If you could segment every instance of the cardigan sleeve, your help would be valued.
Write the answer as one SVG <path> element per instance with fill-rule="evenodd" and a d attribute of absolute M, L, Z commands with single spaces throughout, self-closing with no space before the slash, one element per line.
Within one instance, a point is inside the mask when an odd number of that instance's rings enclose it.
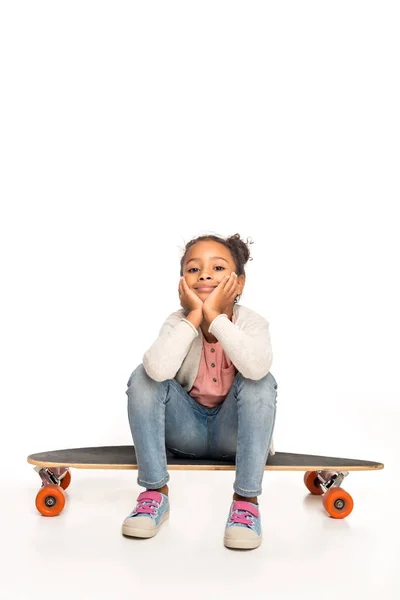
<path fill-rule="evenodd" d="M 248 319 L 242 328 L 231 322 L 226 314 L 219 314 L 211 323 L 208 331 L 215 336 L 232 362 L 241 374 L 248 379 L 258 380 L 264 377 L 270 370 L 273 358 L 268 321 L 258 314 L 254 314 L 251 319 Z"/>
<path fill-rule="evenodd" d="M 194 339 L 200 334 L 189 321 L 176 314 L 172 313 L 166 320 L 161 328 L 157 338 L 148 350 L 144 354 L 143 359 L 143 365 L 146 372 L 152 379 L 158 382 L 174 378 L 182 363 L 189 351 Z"/>

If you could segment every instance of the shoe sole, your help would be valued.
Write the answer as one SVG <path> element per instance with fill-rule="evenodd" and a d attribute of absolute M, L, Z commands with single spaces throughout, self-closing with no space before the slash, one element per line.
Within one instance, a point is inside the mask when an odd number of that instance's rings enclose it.
<path fill-rule="evenodd" d="M 224 537 L 224 545 L 229 548 L 240 549 L 252 549 L 256 548 L 260 546 L 262 541 L 262 537 L 261 534 L 258 538 L 254 539 L 250 539 L 230 538 Z"/>
<path fill-rule="evenodd" d="M 149 538 L 154 537 L 157 533 L 160 527 L 169 517 L 169 510 L 165 512 L 158 525 L 148 529 L 143 529 L 132 527 L 128 525 L 122 525 L 122 534 L 130 537 Z"/>

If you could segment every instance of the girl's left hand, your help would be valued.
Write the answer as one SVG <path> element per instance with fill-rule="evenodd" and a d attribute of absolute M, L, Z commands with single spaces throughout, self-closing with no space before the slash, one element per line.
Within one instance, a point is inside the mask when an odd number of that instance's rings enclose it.
<path fill-rule="evenodd" d="M 225 276 L 224 278 L 208 297 L 203 304 L 203 313 L 215 311 L 216 312 L 223 313 L 230 305 L 238 294 L 238 284 L 236 272 L 232 272 L 230 276 Z"/>

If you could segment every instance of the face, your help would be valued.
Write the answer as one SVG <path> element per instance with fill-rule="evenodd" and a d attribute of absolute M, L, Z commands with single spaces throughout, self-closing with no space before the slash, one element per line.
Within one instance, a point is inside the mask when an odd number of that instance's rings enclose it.
<path fill-rule="evenodd" d="M 223 279 L 227 275 L 229 275 L 236 270 L 236 266 L 230 251 L 222 244 L 212 241 L 201 241 L 193 245 L 187 252 L 183 265 L 183 274 L 190 289 L 192 290 L 204 301 L 213 290 Z M 241 294 L 246 277 L 242 275 L 237 278 L 238 282 L 238 294 Z M 209 289 L 199 289 L 206 285 Z"/>

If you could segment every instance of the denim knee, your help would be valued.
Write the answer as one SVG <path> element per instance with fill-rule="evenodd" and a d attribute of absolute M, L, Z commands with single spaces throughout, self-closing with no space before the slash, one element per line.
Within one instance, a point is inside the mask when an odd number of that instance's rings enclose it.
<path fill-rule="evenodd" d="M 246 378 L 239 372 L 238 372 L 235 379 L 240 383 L 255 386 L 261 386 L 265 385 L 270 387 L 275 391 L 277 391 L 278 385 L 274 377 L 270 371 L 265 376 L 260 379 L 256 380 Z"/>
<path fill-rule="evenodd" d="M 133 384 L 134 386 L 133 379 L 135 379 L 135 384 L 137 379 L 138 380 L 139 380 L 146 376 L 148 377 L 148 376 L 143 365 L 143 363 L 140 363 L 132 373 L 128 380 L 128 381 L 127 385 L 129 389 Z M 126 390 L 126 393 L 128 393 L 128 390 Z"/>
<path fill-rule="evenodd" d="M 270 371 L 267 374 L 261 381 L 265 380 L 265 383 L 269 385 L 275 392 L 277 392 L 278 386 L 277 382 L 275 378 Z"/>
<path fill-rule="evenodd" d="M 270 371 L 263 378 L 256 380 L 246 378 L 238 371 L 235 381 L 238 393 L 239 393 L 245 389 L 246 391 L 243 395 L 247 398 L 258 398 L 260 397 L 273 399 L 276 405 L 276 400 L 278 385 L 274 377 Z"/>
<path fill-rule="evenodd" d="M 138 387 L 142 388 L 143 385 L 157 386 L 166 383 L 164 382 L 157 382 L 150 377 L 147 373 L 142 362 L 137 367 L 131 374 L 127 383 L 128 390 L 126 392 L 127 394 L 130 389 Z"/>
<path fill-rule="evenodd" d="M 154 403 L 164 403 L 164 399 L 167 394 L 167 392 L 161 388 L 168 384 L 168 380 L 162 382 L 158 382 L 152 379 L 147 373 L 142 362 L 132 373 L 127 384 L 128 388 L 126 391 L 128 398 L 128 409 L 130 412 L 133 408 L 147 412 L 153 410 Z"/>

